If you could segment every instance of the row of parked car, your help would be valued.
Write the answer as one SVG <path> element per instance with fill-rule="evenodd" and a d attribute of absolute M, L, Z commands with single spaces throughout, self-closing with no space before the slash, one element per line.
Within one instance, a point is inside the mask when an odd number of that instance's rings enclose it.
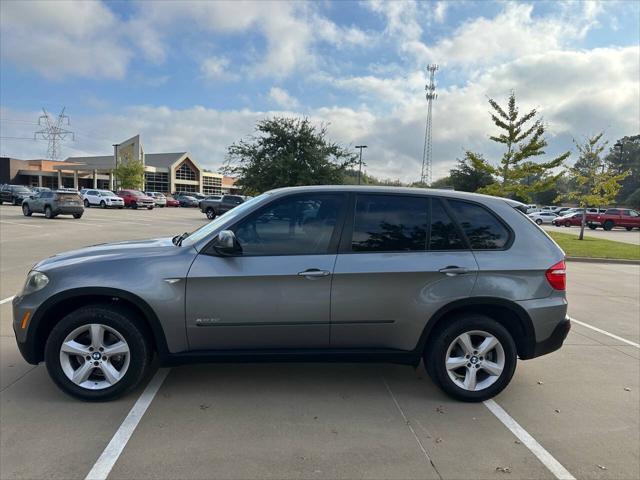
<path fill-rule="evenodd" d="M 640 213 L 632 209 L 615 207 L 607 209 L 587 208 L 585 221 L 588 228 L 594 230 L 600 227 L 608 231 L 614 228 L 624 228 L 630 232 L 634 227 L 640 229 Z M 559 206 L 557 211 L 551 211 L 549 207 L 544 207 L 548 210 L 541 209 L 527 214 L 533 221 L 539 225 L 545 224 L 568 227 L 581 225 L 584 212 L 583 208 L 560 208 Z"/>
<path fill-rule="evenodd" d="M 49 218 L 53 218 L 58 215 L 72 214 L 75 218 L 81 218 L 85 208 L 97 207 L 102 208 L 132 209 L 145 208 L 150 210 L 157 207 L 192 207 L 199 208 L 211 219 L 235 207 L 244 201 L 244 197 L 233 195 L 206 196 L 200 193 L 177 193 L 173 195 L 166 195 L 160 192 L 146 192 L 130 189 L 122 189 L 115 192 L 109 190 L 84 188 L 79 191 L 69 188 L 62 188 L 54 190 L 44 187 L 36 187 L 30 188 L 20 185 L 6 185 L 0 186 L 0 204 L 5 203 L 22 206 L 24 216 L 30 216 L 34 213 L 42 213 Z"/>

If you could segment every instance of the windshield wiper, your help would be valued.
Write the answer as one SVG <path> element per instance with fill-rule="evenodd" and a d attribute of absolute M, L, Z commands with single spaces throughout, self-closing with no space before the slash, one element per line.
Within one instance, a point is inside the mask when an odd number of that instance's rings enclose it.
<path fill-rule="evenodd" d="M 190 235 L 188 232 L 184 232 L 184 233 L 178 236 L 173 237 L 172 242 L 177 246 L 181 246 L 183 240 L 189 236 Z"/>

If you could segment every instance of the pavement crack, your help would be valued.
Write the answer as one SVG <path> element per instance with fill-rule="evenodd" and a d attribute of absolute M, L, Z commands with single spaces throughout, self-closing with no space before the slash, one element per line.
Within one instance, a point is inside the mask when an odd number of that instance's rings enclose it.
<path fill-rule="evenodd" d="M 0 393 L 4 392 L 6 390 L 19 381 L 23 378 L 28 374 L 38 367 L 38 365 L 36 365 L 31 368 L 25 372 L 13 381 L 1 389 L 0 388 Z"/>
<path fill-rule="evenodd" d="M 391 389 L 385 377 L 382 377 L 383 382 L 396 407 L 403 419 L 405 424 L 408 428 L 412 434 L 418 445 L 423 454 L 432 467 L 436 473 L 439 479 L 442 480 L 443 478 L 433 460 L 427 451 L 424 445 L 416 433 L 414 429 Z"/>

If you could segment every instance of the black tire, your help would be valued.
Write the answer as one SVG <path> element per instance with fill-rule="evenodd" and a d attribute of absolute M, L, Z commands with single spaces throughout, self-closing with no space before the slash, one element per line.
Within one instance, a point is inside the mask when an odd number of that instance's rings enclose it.
<path fill-rule="evenodd" d="M 544 222 L 540 219 L 536 219 L 535 222 L 538 225 L 542 225 L 543 223 Z"/>
<path fill-rule="evenodd" d="M 90 208 L 90 204 L 88 200 L 86 198 L 83 203 L 84 203 L 84 207 L 86 208 Z"/>
<path fill-rule="evenodd" d="M 4 201 L 3 203 L 3 200 L 0 200 L 0 205 L 3 205 Z"/>
<path fill-rule="evenodd" d="M 458 400 L 469 402 L 479 402 L 493 397 L 502 391 L 509 383 L 515 371 L 517 360 L 517 351 L 515 343 L 508 331 L 499 323 L 485 315 L 477 314 L 467 314 L 449 321 L 446 327 L 435 332 L 430 340 L 424 353 L 424 360 L 429 374 L 434 381 L 445 393 Z M 465 332 L 469 332 L 475 330 L 481 330 L 494 336 L 500 343 L 504 352 L 505 361 L 503 371 L 494 382 L 486 388 L 475 391 L 467 390 L 459 386 L 450 378 L 445 365 L 448 348 L 457 337 Z"/>
<path fill-rule="evenodd" d="M 75 219 L 79 219 L 81 218 L 83 214 L 81 213 L 77 213 L 79 214 L 73 214 L 73 218 Z"/>
<path fill-rule="evenodd" d="M 592 224 L 588 224 L 588 228 L 592 230 L 596 230 L 597 229 L 597 225 Z"/>
<path fill-rule="evenodd" d="M 145 331 L 137 325 L 138 319 L 128 310 L 108 305 L 89 305 L 70 313 L 57 323 L 47 338 L 45 348 L 45 360 L 47 369 L 52 380 L 66 393 L 74 397 L 87 401 L 103 401 L 117 398 L 130 389 L 135 387 L 143 378 L 151 362 L 152 352 L 149 344 L 145 337 Z M 98 323 L 114 329 L 122 336 L 128 345 L 130 358 L 128 367 L 123 377 L 112 386 L 97 390 L 93 390 L 81 387 L 70 380 L 64 372 L 60 360 L 60 348 L 66 337 L 76 328 L 93 323 Z"/>
<path fill-rule="evenodd" d="M 207 218 L 211 220 L 215 219 L 216 215 L 215 211 L 211 208 L 207 208 L 205 213 L 206 213 Z"/>
<path fill-rule="evenodd" d="M 604 230 L 609 231 L 614 227 L 614 223 L 612 220 L 608 220 L 604 222 L 603 226 Z"/>
<path fill-rule="evenodd" d="M 633 227 L 625 227 L 627 231 L 632 231 Z"/>
<path fill-rule="evenodd" d="M 13 203 L 16 207 L 17 206 L 21 205 L 21 201 L 19 199 L 15 198 L 14 197 Z"/>
<path fill-rule="evenodd" d="M 150 206 L 146 208 L 149 210 L 153 210 L 154 208 L 154 206 Z"/>
<path fill-rule="evenodd" d="M 30 209 L 29 205 L 26 203 L 25 202 L 22 206 L 22 209 L 24 216 L 32 216 L 32 212 L 33 213 Z"/>
<path fill-rule="evenodd" d="M 100 204 L 100 208 L 104 209 L 106 208 L 106 204 L 105 201 L 101 201 Z"/>
<path fill-rule="evenodd" d="M 50 206 L 45 206 L 44 213 L 45 217 L 48 219 L 53 219 L 55 216 Z"/>
<path fill-rule="evenodd" d="M 132 202 L 131 204 L 131 208 L 135 210 L 135 209 L 139 209 L 138 208 L 137 202 Z"/>
<path fill-rule="evenodd" d="M 118 209 L 123 209 L 124 207 L 123 206 L 119 206 Z"/>

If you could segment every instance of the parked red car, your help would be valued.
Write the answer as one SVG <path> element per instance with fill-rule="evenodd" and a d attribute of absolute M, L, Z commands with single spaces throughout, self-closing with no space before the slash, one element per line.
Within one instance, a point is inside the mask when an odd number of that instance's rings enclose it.
<path fill-rule="evenodd" d="M 556 217 L 552 222 L 553 225 L 558 226 L 563 226 L 567 227 L 574 226 L 580 226 L 582 221 L 582 212 L 576 212 L 568 215 Z M 599 215 L 597 214 L 587 213 L 585 221 L 587 225 Z"/>
<path fill-rule="evenodd" d="M 169 207 L 178 207 L 180 206 L 180 202 L 169 195 L 166 195 L 166 206 Z"/>
<path fill-rule="evenodd" d="M 140 191 L 134 190 L 119 190 L 116 194 L 124 200 L 124 206 L 136 209 L 140 207 L 146 208 L 151 211 L 155 206 L 155 202 L 153 198 L 146 195 Z"/>
<path fill-rule="evenodd" d="M 593 219 L 588 223 L 589 229 L 595 229 L 600 226 L 605 230 L 611 230 L 612 228 L 621 227 L 625 228 L 629 231 L 635 228 L 640 228 L 640 213 L 632 209 L 614 208 L 610 208 L 603 214 L 595 215 Z"/>

